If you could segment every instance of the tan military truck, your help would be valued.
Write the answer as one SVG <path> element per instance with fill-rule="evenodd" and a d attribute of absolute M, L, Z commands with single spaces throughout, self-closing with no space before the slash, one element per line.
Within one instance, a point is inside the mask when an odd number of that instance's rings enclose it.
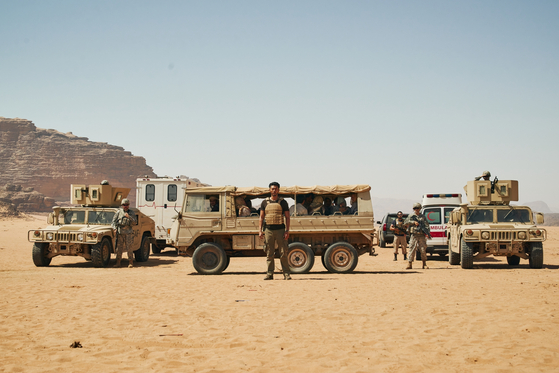
<path fill-rule="evenodd" d="M 168 243 L 177 248 L 179 255 L 190 256 L 193 260 L 193 265 L 200 274 L 212 275 L 221 273 L 227 268 L 231 257 L 265 257 L 263 240 L 259 236 L 259 212 L 253 208 L 251 216 L 237 217 L 235 200 L 238 196 L 250 206 L 258 206 L 265 198 L 270 196 L 269 189 L 257 187 L 243 188 L 231 186 L 207 187 L 185 189 L 185 196 L 182 207 L 172 226 Z M 334 199 L 338 197 L 348 199 L 354 192 L 357 196 L 358 212 L 353 215 L 342 215 L 339 211 L 327 216 L 321 208 L 309 215 L 298 215 L 296 209 L 292 208 L 290 229 L 288 260 L 292 273 L 308 273 L 314 265 L 315 256 L 320 256 L 324 266 L 329 272 L 343 273 L 353 271 L 358 263 L 358 256 L 367 253 L 374 255 L 373 240 L 375 233 L 373 211 L 368 185 L 336 186 L 295 187 L 280 187 L 280 197 L 292 204 L 301 196 L 311 194 L 315 197 Z M 210 208 L 210 199 L 217 199 L 217 208 Z"/>
<path fill-rule="evenodd" d="M 519 264 L 521 258 L 528 259 L 530 268 L 543 268 L 543 243 L 546 239 L 546 231 L 535 225 L 544 223 L 543 214 L 535 213 L 536 222 L 533 221 L 533 214 L 530 208 L 526 206 L 511 206 L 509 202 L 518 200 L 518 180 L 481 180 L 477 181 L 469 181 L 464 188 L 468 198 L 469 204 L 461 204 L 459 208 L 455 208 L 451 213 L 447 229 L 449 262 L 452 266 L 461 264 L 462 268 L 469 269 L 473 268 L 473 261 L 492 255 L 497 256 L 506 256 L 508 264 L 512 266 Z"/>
<path fill-rule="evenodd" d="M 108 267 L 111 255 L 115 250 L 117 238 L 113 232 L 111 225 L 114 214 L 118 211 L 122 200 L 128 195 L 130 188 L 116 188 L 106 184 L 102 185 L 71 185 L 71 203 L 80 206 L 66 207 L 53 207 L 53 213 L 49 214 L 47 221 L 51 226 L 43 229 L 29 230 L 28 235 L 28 240 L 33 243 L 32 255 L 34 264 L 38 266 L 48 266 L 51 262 L 52 258 L 58 256 L 81 256 L 90 261 L 97 267 Z M 149 259 L 150 246 L 155 228 L 154 221 L 136 209 L 132 209 L 137 215 L 137 224 L 133 226 L 134 238 L 133 247 L 139 248 L 133 252 L 137 262 L 145 262 Z"/>

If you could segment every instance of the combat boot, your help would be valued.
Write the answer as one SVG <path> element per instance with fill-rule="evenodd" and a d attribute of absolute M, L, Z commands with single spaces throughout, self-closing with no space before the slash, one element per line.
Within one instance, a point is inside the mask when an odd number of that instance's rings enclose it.
<path fill-rule="evenodd" d="M 267 274 L 265 278 L 263 279 L 266 280 L 273 280 L 273 274 Z"/>
<path fill-rule="evenodd" d="M 404 254 L 404 260 L 407 260 L 407 254 Z"/>
<path fill-rule="evenodd" d="M 397 261 L 397 254 L 394 254 L 394 260 L 392 261 Z"/>
<path fill-rule="evenodd" d="M 291 274 L 284 274 L 284 280 L 292 280 L 292 279 L 290 275 Z"/>
<path fill-rule="evenodd" d="M 133 262 L 134 264 L 133 260 L 129 260 L 129 263 L 128 268 L 133 268 L 134 267 Z"/>
<path fill-rule="evenodd" d="M 115 265 L 112 267 L 116 268 L 120 268 L 121 266 L 120 259 L 117 259 L 117 261 Z"/>
<path fill-rule="evenodd" d="M 423 262 L 423 269 L 428 269 L 429 267 L 427 265 L 425 259 Z"/>
<path fill-rule="evenodd" d="M 408 265 L 406 268 L 407 270 L 412 269 L 412 262 L 410 261 L 409 260 Z"/>

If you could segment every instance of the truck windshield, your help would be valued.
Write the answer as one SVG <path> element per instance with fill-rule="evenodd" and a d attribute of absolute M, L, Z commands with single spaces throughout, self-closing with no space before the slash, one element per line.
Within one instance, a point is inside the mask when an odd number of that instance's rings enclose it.
<path fill-rule="evenodd" d="M 89 211 L 88 214 L 88 224 L 110 225 L 114 216 L 115 212 L 113 211 Z"/>
<path fill-rule="evenodd" d="M 85 220 L 85 211 L 75 211 L 69 210 L 71 211 L 67 211 L 64 215 L 64 224 L 84 224 Z"/>
<path fill-rule="evenodd" d="M 440 206 L 435 208 L 426 208 L 423 213 L 426 217 L 428 221 L 429 224 L 441 224 L 441 210 Z"/>
<path fill-rule="evenodd" d="M 523 209 L 512 208 L 508 209 L 501 209 L 497 210 L 497 222 L 505 222 L 526 223 L 530 223 L 530 211 L 527 209 Z"/>
<path fill-rule="evenodd" d="M 489 209 L 470 209 L 468 213 L 467 220 L 467 222 L 472 224 L 483 223 L 492 223 L 493 221 L 493 210 Z"/>

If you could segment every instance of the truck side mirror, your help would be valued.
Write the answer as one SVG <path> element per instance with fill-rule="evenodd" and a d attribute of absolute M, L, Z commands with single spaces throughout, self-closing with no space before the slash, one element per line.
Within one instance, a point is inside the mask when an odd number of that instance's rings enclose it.
<path fill-rule="evenodd" d="M 536 224 L 544 224 L 544 215 L 541 213 L 536 213 Z"/>

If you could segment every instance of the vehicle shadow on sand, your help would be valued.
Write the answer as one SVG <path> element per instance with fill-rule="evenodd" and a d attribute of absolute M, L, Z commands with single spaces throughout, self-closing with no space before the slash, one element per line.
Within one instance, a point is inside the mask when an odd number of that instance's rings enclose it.
<path fill-rule="evenodd" d="M 134 267 L 155 267 L 165 265 L 169 265 L 177 263 L 179 259 L 166 259 L 152 258 L 151 255 L 147 262 L 140 262 L 134 261 Z M 87 268 L 95 269 L 100 268 L 93 266 L 91 262 L 77 262 L 75 263 L 50 264 L 49 267 L 58 268 Z M 128 259 L 125 254 L 121 261 L 121 268 L 124 268 L 128 266 Z M 116 263 L 116 259 L 111 258 L 109 265 L 104 269 L 111 269 Z"/>

